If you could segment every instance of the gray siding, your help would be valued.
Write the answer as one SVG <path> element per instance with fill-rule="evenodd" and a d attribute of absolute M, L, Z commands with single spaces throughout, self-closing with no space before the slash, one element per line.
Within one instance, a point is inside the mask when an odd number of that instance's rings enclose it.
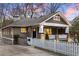
<path fill-rule="evenodd" d="M 68 25 L 60 16 L 60 21 L 53 20 L 53 18 L 52 18 L 45 22 L 51 23 L 55 23 L 62 24 Z"/>
<path fill-rule="evenodd" d="M 5 37 L 12 38 L 11 29 L 12 28 L 5 28 L 7 29 L 3 29 L 2 32 L 2 37 Z"/>
<path fill-rule="evenodd" d="M 13 28 L 13 31 L 14 35 L 19 35 L 21 39 L 22 38 L 26 38 L 27 37 L 27 33 L 21 33 L 21 28 L 20 27 L 18 28 Z"/>

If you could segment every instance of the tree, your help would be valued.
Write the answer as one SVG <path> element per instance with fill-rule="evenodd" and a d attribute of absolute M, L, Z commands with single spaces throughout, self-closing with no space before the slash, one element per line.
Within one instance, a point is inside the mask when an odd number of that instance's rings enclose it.
<path fill-rule="evenodd" d="M 47 4 L 48 6 L 45 6 L 45 4 L 44 3 L 39 3 L 38 5 L 37 3 L 20 3 L 19 5 L 18 3 L 12 3 L 12 4 L 0 4 L 1 7 L 2 9 L 1 9 L 2 10 L 1 13 L 0 13 L 1 15 L 4 15 L 4 12 L 3 10 L 5 5 L 7 6 L 5 9 L 7 9 L 10 13 L 11 16 L 19 15 L 20 16 L 20 15 L 24 15 L 25 19 L 27 15 L 29 15 L 31 19 L 34 16 L 35 17 L 43 15 L 42 16 L 45 15 L 45 13 L 48 13 L 49 14 L 49 13 L 55 13 L 62 4 L 59 3 L 51 3 L 51 4 Z M 36 12 L 37 9 L 41 9 L 41 11 L 39 13 L 38 12 Z M 49 11 L 46 10 L 49 9 Z M 35 16 L 35 14 L 37 15 Z M 35 7 L 35 6 L 37 6 Z M 51 11 L 49 12 L 49 11 Z M 8 9 L 7 8 L 8 8 Z M 40 15 L 39 15 L 40 14 Z M 4 17 L 5 18 L 5 17 Z"/>
<path fill-rule="evenodd" d="M 12 8 L 11 7 L 12 11 L 10 12 L 11 14 L 11 16 L 20 15 L 21 14 L 20 11 L 20 6 L 17 2 L 17 4 L 11 4 Z"/>
<path fill-rule="evenodd" d="M 3 23 L 2 23 L 5 19 L 5 13 L 4 12 L 5 4 L 1 3 L 3 4 L 0 4 L 0 18 L 1 20 L 0 27 L 4 26 L 3 25 Z"/>
<path fill-rule="evenodd" d="M 76 18 L 73 19 L 73 21 L 72 21 L 72 27 L 70 27 L 70 32 L 74 35 L 74 38 L 75 38 L 75 35 L 78 35 L 76 37 L 79 43 L 79 26 L 78 25 L 79 25 L 79 16 L 77 16 Z M 75 39 L 74 39 L 75 40 Z"/>
<path fill-rule="evenodd" d="M 22 15 L 23 14 L 26 19 L 26 17 L 28 15 L 26 15 L 28 11 L 29 9 L 30 11 L 31 16 L 30 14 L 31 19 L 33 16 L 33 4 L 31 3 L 24 3 L 23 5 L 22 3 L 20 7 L 20 4 L 16 4 L 16 8 L 13 10 L 13 14 L 16 13 L 14 14 Z M 21 8 L 22 6 L 22 10 Z M 14 12 L 14 10 L 15 10 L 15 11 Z"/>
<path fill-rule="evenodd" d="M 51 13 L 55 13 L 61 5 L 64 5 L 60 3 L 50 3 L 50 8 L 49 6 L 50 12 Z"/>
<path fill-rule="evenodd" d="M 29 3 L 25 3 L 23 7 L 23 12 L 25 19 L 26 17 L 27 9 L 29 8 L 27 8 L 29 5 Z"/>
<path fill-rule="evenodd" d="M 33 10 L 33 2 L 30 6 L 31 10 L 31 18 L 32 18 L 34 13 Z"/>
<path fill-rule="evenodd" d="M 7 14 L 7 11 L 10 11 L 9 5 L 11 4 L 6 3 L 8 4 L 3 3 L 1 4 L 0 5 L 0 17 L 1 21 L 0 19 L 1 22 L 0 23 L 1 27 L 8 25 L 10 22 L 11 24 L 13 20 L 9 19 L 11 20 L 5 18 L 7 17 L 6 16 L 10 14 Z"/>
<path fill-rule="evenodd" d="M 74 31 L 79 31 L 79 25 L 78 27 L 79 23 L 79 16 L 77 16 L 77 17 L 73 19 L 72 24 L 71 30 Z"/>

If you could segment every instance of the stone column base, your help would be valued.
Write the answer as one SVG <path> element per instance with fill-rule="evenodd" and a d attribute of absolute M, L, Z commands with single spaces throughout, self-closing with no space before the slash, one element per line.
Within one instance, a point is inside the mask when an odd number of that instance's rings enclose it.
<path fill-rule="evenodd" d="M 74 41 L 70 38 L 68 38 L 68 42 L 72 42 Z"/>
<path fill-rule="evenodd" d="M 56 42 L 57 42 L 61 41 L 59 39 L 59 37 L 60 36 L 56 35 Z"/>
<path fill-rule="evenodd" d="M 40 35 L 41 40 L 42 39 L 45 40 L 45 36 L 42 32 Z"/>
<path fill-rule="evenodd" d="M 56 42 L 59 42 L 59 40 L 56 40 Z"/>

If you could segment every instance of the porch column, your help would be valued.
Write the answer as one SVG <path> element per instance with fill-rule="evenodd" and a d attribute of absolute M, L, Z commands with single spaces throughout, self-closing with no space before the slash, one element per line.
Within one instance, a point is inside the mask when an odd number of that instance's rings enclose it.
<path fill-rule="evenodd" d="M 2 40 L 2 29 L 0 29 L 0 37 Z"/>
<path fill-rule="evenodd" d="M 75 33 L 74 38 L 74 42 L 77 43 L 78 43 L 78 37 L 77 39 L 78 35 L 79 34 Z"/>
<path fill-rule="evenodd" d="M 39 27 L 40 38 L 43 39 L 45 39 L 44 32 L 44 27 L 45 26 L 41 25 Z"/>
<path fill-rule="evenodd" d="M 56 30 L 56 37 L 55 37 L 57 42 L 59 42 L 59 38 L 58 31 L 58 27 Z"/>
<path fill-rule="evenodd" d="M 67 27 L 65 31 L 66 34 L 67 32 L 67 40 L 68 42 L 72 42 L 72 39 L 70 38 L 69 27 Z"/>
<path fill-rule="evenodd" d="M 12 46 L 14 43 L 14 36 L 13 38 L 14 33 L 13 32 L 13 28 L 11 28 L 11 32 L 12 38 Z"/>
<path fill-rule="evenodd" d="M 73 42 L 73 41 L 70 37 L 70 32 L 69 34 L 68 32 L 67 37 L 68 42 Z"/>

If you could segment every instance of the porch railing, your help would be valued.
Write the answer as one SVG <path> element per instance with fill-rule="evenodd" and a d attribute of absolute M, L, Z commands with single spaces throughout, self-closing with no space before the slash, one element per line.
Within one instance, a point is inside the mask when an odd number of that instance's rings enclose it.
<path fill-rule="evenodd" d="M 62 35 L 58 35 L 61 41 L 62 40 L 66 40 L 67 36 L 68 35 L 63 34 Z M 49 35 L 49 39 L 55 39 L 56 36 L 54 35 Z"/>
<path fill-rule="evenodd" d="M 31 40 L 27 42 L 29 43 L 27 44 L 38 47 L 52 51 L 66 55 L 74 56 L 78 56 L 79 54 L 79 44 L 78 43 L 74 43 L 62 42 L 57 42 L 53 40 L 46 40 L 38 39 L 26 38 Z"/>

